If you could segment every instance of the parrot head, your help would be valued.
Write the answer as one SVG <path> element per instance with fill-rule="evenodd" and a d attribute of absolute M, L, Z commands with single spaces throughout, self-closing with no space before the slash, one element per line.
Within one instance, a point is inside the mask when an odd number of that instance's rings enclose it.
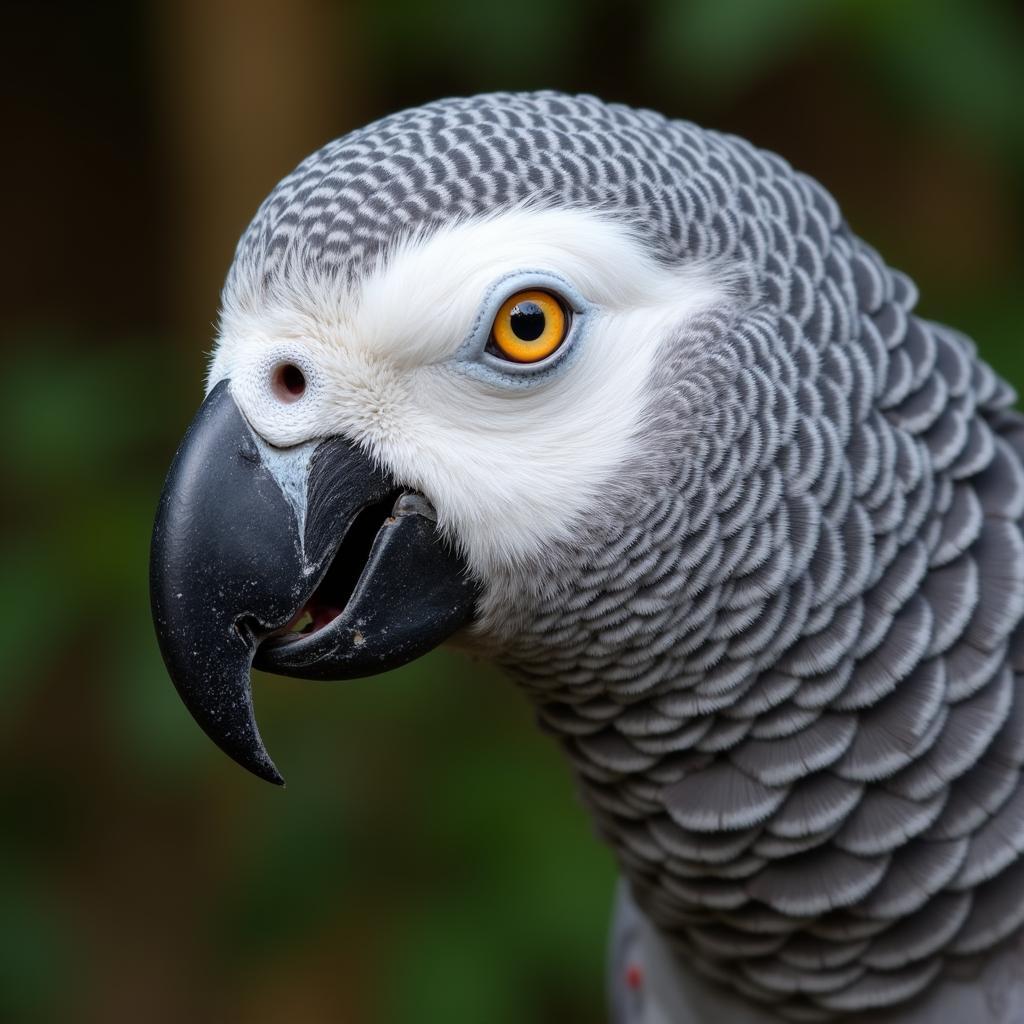
<path fill-rule="evenodd" d="M 561 97 L 543 95 L 448 101 L 396 116 L 332 143 L 300 165 L 265 201 L 241 242 L 227 280 L 205 398 L 174 459 L 159 506 L 152 547 L 151 590 L 157 633 L 170 675 L 190 712 L 220 748 L 259 776 L 281 782 L 255 726 L 249 679 L 252 664 L 273 673 L 319 679 L 357 678 L 400 666 L 449 639 L 508 663 L 554 624 L 549 610 L 574 599 L 574 575 L 588 570 L 579 550 L 624 537 L 658 465 L 680 454 L 704 426 L 714 389 L 692 325 L 731 299 L 737 274 L 726 263 L 671 253 L 677 199 L 657 174 L 656 131 L 613 158 L 594 149 L 616 125 L 616 108 L 582 100 L 593 121 L 575 124 Z M 667 430 L 659 411 L 666 402 L 688 411 Z"/>

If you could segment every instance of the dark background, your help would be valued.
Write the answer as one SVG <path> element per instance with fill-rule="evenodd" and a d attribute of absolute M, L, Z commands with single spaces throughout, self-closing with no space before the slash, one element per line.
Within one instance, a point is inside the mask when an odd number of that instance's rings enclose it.
<path fill-rule="evenodd" d="M 189 721 L 162 669 L 149 620 L 146 579 L 149 529 L 163 473 L 198 400 L 221 283 L 237 237 L 267 190 L 311 149 L 386 112 L 448 94 L 540 87 L 587 91 L 744 134 L 818 177 L 835 193 L 852 225 L 922 286 L 922 311 L 968 331 L 999 370 L 1024 384 L 1024 14 L 1011 3 L 958 0 L 703 0 L 624 4 L 578 0 L 415 0 L 361 5 L 313 0 L 168 0 L 148 4 L 39 2 L 6 3 L 0 18 L 3 237 L 0 246 L 0 336 L 3 340 L 0 464 L 0 1018 L 6 1021 L 506 1024 L 603 1021 L 603 947 L 613 863 L 595 841 L 555 748 L 534 729 L 526 702 L 494 674 L 441 653 L 391 676 L 333 686 L 260 678 L 255 691 L 264 735 L 290 786 L 276 791 L 232 766 Z"/>

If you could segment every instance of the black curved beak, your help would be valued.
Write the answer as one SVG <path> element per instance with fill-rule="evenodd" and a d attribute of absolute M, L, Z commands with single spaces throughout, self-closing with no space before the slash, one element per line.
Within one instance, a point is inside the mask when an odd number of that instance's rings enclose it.
<path fill-rule="evenodd" d="M 241 765 L 270 782 L 283 783 L 261 740 L 253 710 L 250 682 L 251 665 L 279 674 L 316 679 L 341 679 L 367 676 L 406 664 L 444 641 L 472 618 L 475 591 L 464 564 L 437 532 L 434 511 L 424 496 L 402 489 L 351 443 L 340 437 L 286 449 L 273 448 L 252 432 L 223 381 L 211 391 L 189 428 L 171 466 L 159 504 L 152 541 L 150 575 L 152 609 L 160 647 L 170 675 L 184 703 L 208 736 Z"/>

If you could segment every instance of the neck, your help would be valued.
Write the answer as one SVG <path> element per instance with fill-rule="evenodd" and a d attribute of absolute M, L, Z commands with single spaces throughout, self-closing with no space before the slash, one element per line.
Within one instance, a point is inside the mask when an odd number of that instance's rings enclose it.
<path fill-rule="evenodd" d="M 559 736 L 577 770 L 583 794 L 646 914 L 689 968 L 723 983 L 753 1003 L 773 1005 L 798 1019 L 825 1018 L 865 1007 L 893 1005 L 929 988 L 940 971 L 963 956 L 987 952 L 1017 929 L 1024 916 L 1024 788 L 1024 708 L 1003 647 L 988 654 L 965 642 L 936 657 L 915 638 L 933 636 L 923 597 L 896 601 L 911 555 L 896 554 L 868 597 L 846 600 L 826 616 L 810 601 L 811 569 L 782 584 L 750 614 L 739 607 L 727 619 L 713 614 L 724 586 L 704 565 L 735 563 L 732 555 L 707 543 L 706 516 L 696 513 L 675 569 L 704 575 L 699 585 L 679 588 L 670 616 L 651 611 L 652 595 L 666 589 L 665 564 L 629 533 L 590 550 L 608 551 L 630 583 L 622 592 L 594 592 L 576 609 L 567 595 L 598 567 L 567 575 L 567 593 L 554 596 L 529 637 L 503 660 L 537 703 L 541 721 Z M 674 512 L 655 501 L 638 515 L 636 532 L 658 532 Z M 772 570 L 771 556 L 756 571 L 764 579 Z"/>
<path fill-rule="evenodd" d="M 636 649 L 595 669 L 588 659 L 558 666 L 557 653 L 511 670 L 534 696 L 542 722 L 558 735 L 577 770 L 582 793 L 648 917 L 681 962 L 757 1004 L 772 1004 L 797 1019 L 822 1019 L 861 1008 L 900 1002 L 928 988 L 952 960 L 989 950 L 1016 930 L 1024 915 L 1024 865 L 1018 859 L 1024 811 L 1019 769 L 1024 755 L 1024 702 L 1016 701 L 1014 674 L 997 671 L 961 700 L 949 701 L 949 676 L 932 664 L 921 665 L 868 708 L 826 695 L 850 692 L 849 671 L 841 666 L 800 678 L 777 670 L 731 681 L 710 658 L 703 671 L 697 664 L 710 647 L 695 645 L 691 670 L 655 668 Z"/>

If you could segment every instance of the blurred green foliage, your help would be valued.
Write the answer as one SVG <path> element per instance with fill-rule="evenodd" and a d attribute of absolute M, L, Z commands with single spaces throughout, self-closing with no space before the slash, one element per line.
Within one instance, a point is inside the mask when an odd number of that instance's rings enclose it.
<path fill-rule="evenodd" d="M 442 652 L 387 677 L 330 686 L 259 677 L 255 688 L 264 734 L 290 785 L 281 792 L 250 779 L 213 749 L 188 718 L 165 676 L 149 623 L 146 575 L 150 524 L 164 470 L 199 394 L 198 350 L 172 334 L 173 313 L 129 294 L 159 269 L 103 245 L 101 209 L 93 226 L 107 292 L 92 286 L 89 309 L 60 301 L 90 269 L 66 258 L 40 295 L 5 326 L 4 444 L 0 448 L 5 530 L 0 538 L 0 673 L 3 836 L 0 853 L 0 1019 L 15 1021 L 329 1021 L 460 1024 L 602 1020 L 605 928 L 614 867 L 592 834 L 555 745 L 536 731 L 525 700 L 491 672 Z M 924 313 L 965 329 L 1004 375 L 1023 383 L 1024 273 L 1024 71 L 1021 13 L 1006 2 L 858 0 L 663 0 L 630 6 L 580 0 L 526 0 L 512 8 L 468 0 L 338 7 L 338 42 L 361 54 L 362 100 L 370 116 L 443 93 L 548 86 L 599 93 L 747 134 L 825 180 L 858 230 L 919 281 Z M 124 18 L 77 26 L 97 54 L 96 80 L 114 81 L 134 111 L 153 84 L 146 18 L 125 4 Z M 137 229 L 155 252 L 170 237 L 159 206 L 168 182 L 156 174 Z M 144 144 L 112 121 L 96 134 L 130 166 Z M 85 165 L 76 207 L 104 194 L 109 214 L 119 193 L 91 193 Z M 29 195 L 34 217 L 44 217 L 52 192 Z"/>

